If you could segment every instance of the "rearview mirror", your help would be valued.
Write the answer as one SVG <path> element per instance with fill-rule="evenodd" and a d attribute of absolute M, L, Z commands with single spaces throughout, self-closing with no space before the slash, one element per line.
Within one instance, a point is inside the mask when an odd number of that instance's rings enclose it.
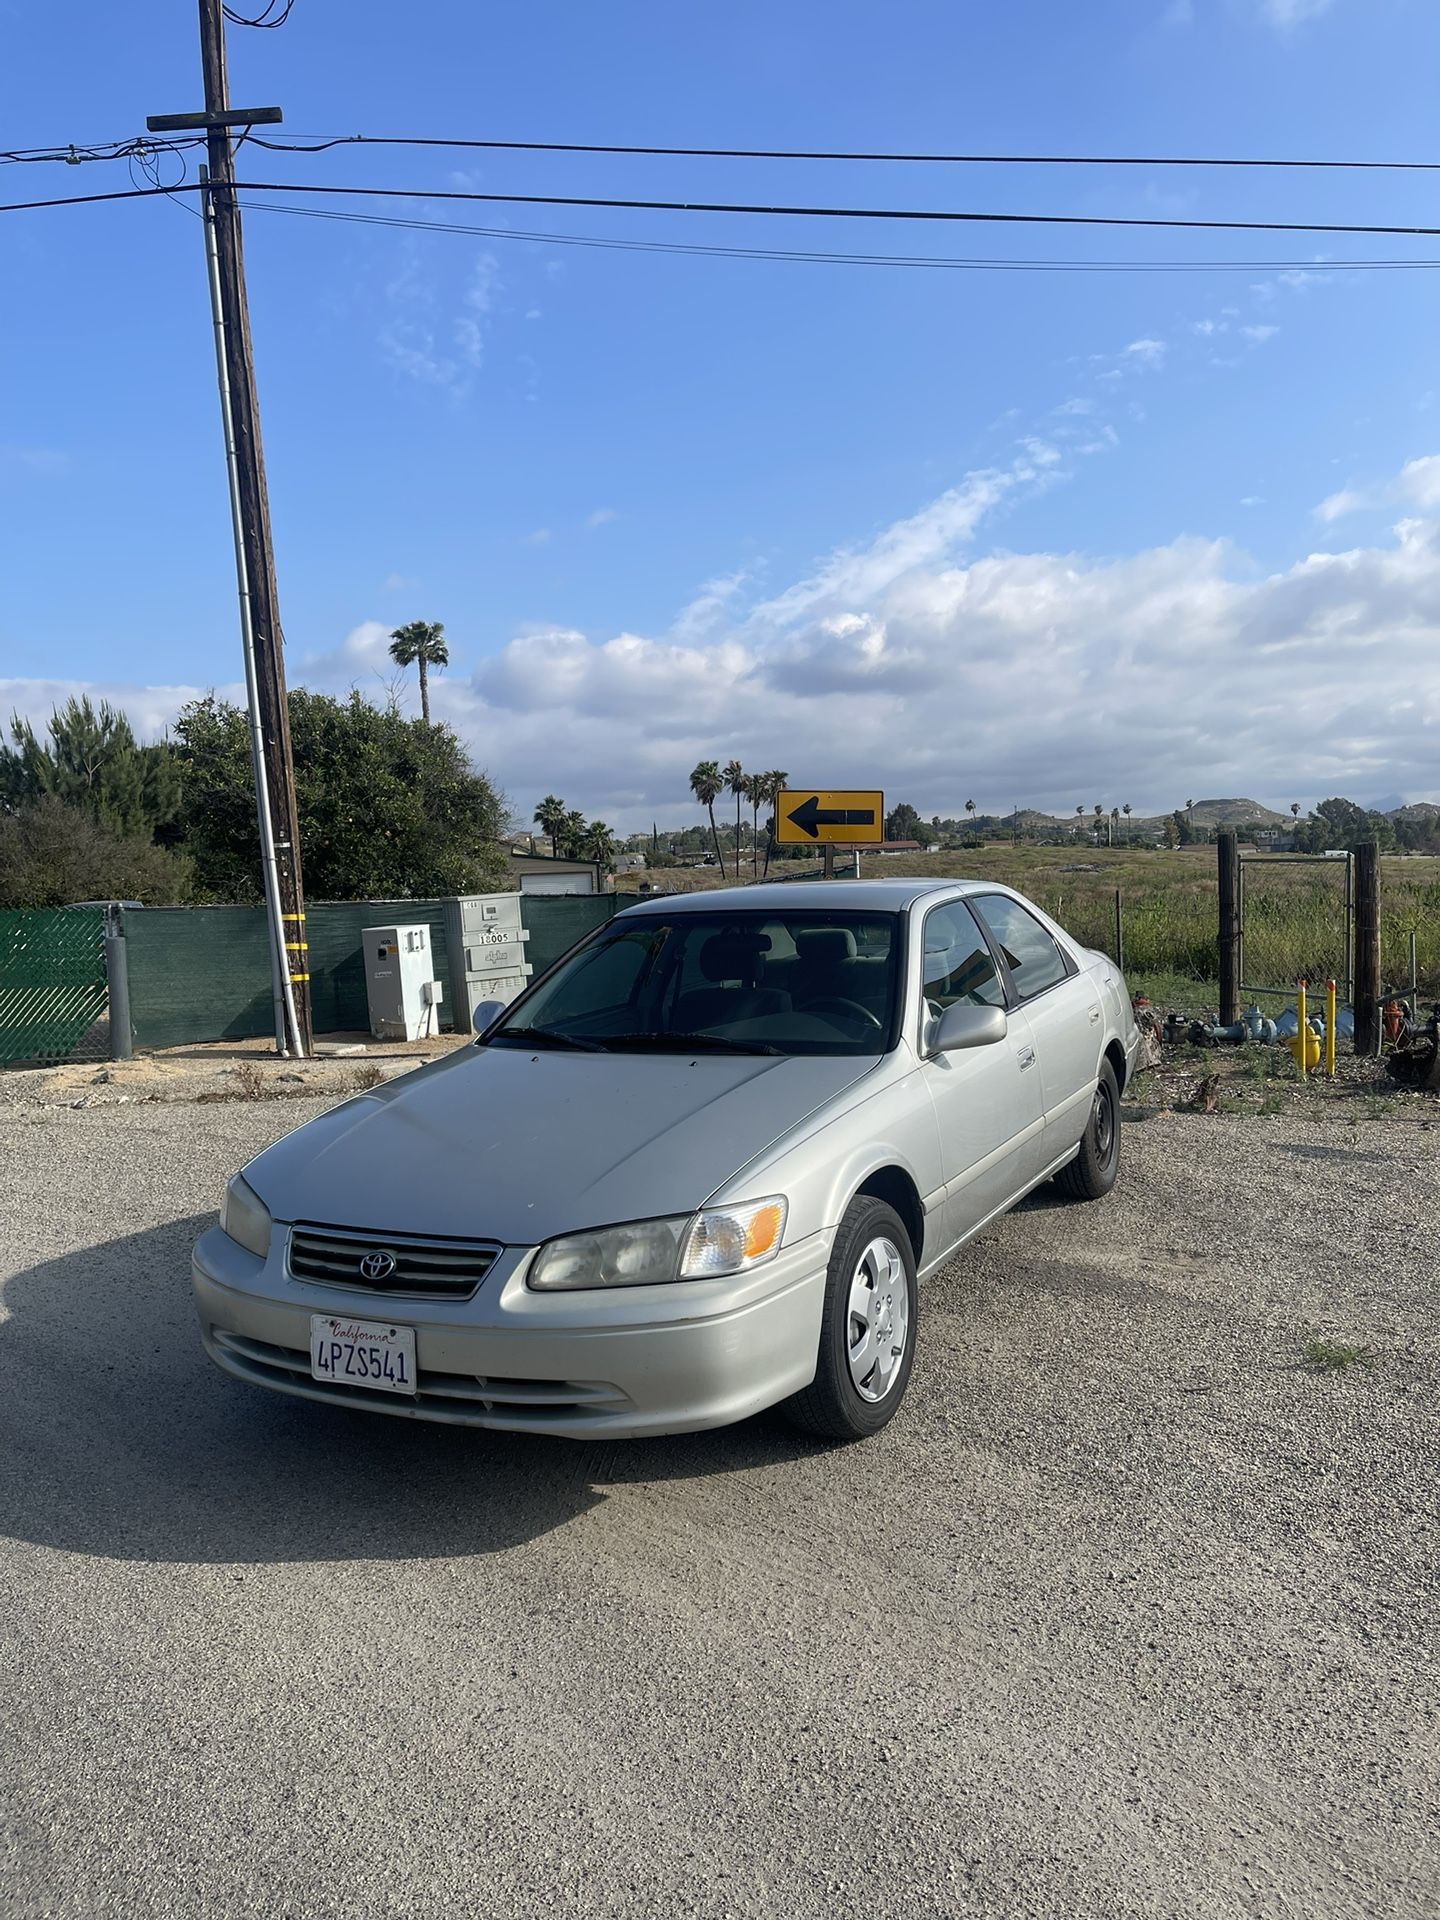
<path fill-rule="evenodd" d="M 958 1001 L 945 1010 L 931 1028 L 928 1051 L 932 1054 L 969 1049 L 997 1044 L 1006 1038 L 1008 1027 L 1006 1011 L 1001 1008 Z"/>

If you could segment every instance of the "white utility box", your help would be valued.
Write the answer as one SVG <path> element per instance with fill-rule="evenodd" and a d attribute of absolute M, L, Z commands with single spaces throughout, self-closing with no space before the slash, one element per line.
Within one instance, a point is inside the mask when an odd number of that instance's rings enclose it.
<path fill-rule="evenodd" d="M 474 1032 L 473 1010 L 482 1003 L 498 1001 L 507 1005 L 523 991 L 532 972 L 524 951 L 530 934 L 521 924 L 519 893 L 449 898 L 445 903 L 447 948 L 455 1004 L 452 1010 L 455 1032 Z"/>
<path fill-rule="evenodd" d="M 434 976 L 434 958 L 428 926 L 422 923 L 362 929 L 362 943 L 371 1031 L 378 1039 L 409 1041 L 438 1033 L 443 986 Z"/>

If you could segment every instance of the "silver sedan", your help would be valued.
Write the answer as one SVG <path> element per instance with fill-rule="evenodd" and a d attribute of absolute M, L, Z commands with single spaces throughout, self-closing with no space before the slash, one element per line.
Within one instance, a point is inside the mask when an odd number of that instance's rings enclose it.
<path fill-rule="evenodd" d="M 474 1045 L 326 1112 L 269 1148 L 229 1183 L 219 1222 L 195 1246 L 192 1275 L 206 1350 L 223 1369 L 247 1381 L 328 1403 L 438 1421 L 574 1436 L 638 1436 L 721 1426 L 778 1403 L 809 1430 L 840 1440 L 870 1435 L 894 1415 L 917 1352 L 918 1284 L 994 1217 L 1052 1176 L 1073 1197 L 1097 1199 L 1113 1186 L 1119 1165 L 1119 1104 L 1138 1042 L 1124 980 L 1105 956 L 1082 948 L 1020 894 L 988 883 L 869 882 L 759 886 L 647 902 L 619 914 L 496 1016 Z"/>

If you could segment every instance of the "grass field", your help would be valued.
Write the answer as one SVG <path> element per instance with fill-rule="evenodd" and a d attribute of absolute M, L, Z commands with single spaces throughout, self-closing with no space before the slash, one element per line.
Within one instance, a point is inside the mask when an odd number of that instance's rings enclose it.
<path fill-rule="evenodd" d="M 1082 942 L 1116 955 L 1116 889 L 1121 895 L 1126 972 L 1133 991 L 1144 991 L 1159 1005 L 1195 1009 L 1217 1000 L 1217 854 L 1213 845 L 1170 850 L 988 845 L 977 849 L 864 858 L 862 877 L 974 878 L 1010 885 L 1033 899 Z M 1296 979 L 1343 978 L 1345 944 L 1344 861 L 1306 864 L 1246 864 L 1245 981 L 1254 986 L 1292 991 Z M 1409 983 L 1409 933 L 1415 932 L 1421 992 L 1440 995 L 1440 859 L 1423 855 L 1382 859 L 1383 970 L 1387 989 Z M 714 869 L 678 868 L 621 877 L 621 887 L 634 892 L 642 879 L 677 892 L 735 884 Z M 819 861 L 775 863 L 770 878 L 796 881 L 818 877 Z M 1274 1012 L 1281 1001 L 1262 996 L 1262 1004 Z"/>

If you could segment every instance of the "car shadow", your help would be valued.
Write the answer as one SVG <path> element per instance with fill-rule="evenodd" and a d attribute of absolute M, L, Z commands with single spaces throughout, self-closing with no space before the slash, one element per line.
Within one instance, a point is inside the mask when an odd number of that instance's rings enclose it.
<path fill-rule="evenodd" d="M 401 1559 L 481 1555 L 505 1551 L 565 1525 L 604 1501 L 606 1485 L 738 1471 L 813 1452 L 814 1445 L 772 1421 L 642 1443 L 570 1441 L 380 1417 L 274 1394 L 223 1375 L 203 1353 L 189 1287 L 189 1251 L 213 1215 L 180 1220 L 59 1257 L 20 1273 L 5 1284 L 0 1329 L 0 1534 L 61 1550 L 121 1559 L 207 1563 Z"/>

